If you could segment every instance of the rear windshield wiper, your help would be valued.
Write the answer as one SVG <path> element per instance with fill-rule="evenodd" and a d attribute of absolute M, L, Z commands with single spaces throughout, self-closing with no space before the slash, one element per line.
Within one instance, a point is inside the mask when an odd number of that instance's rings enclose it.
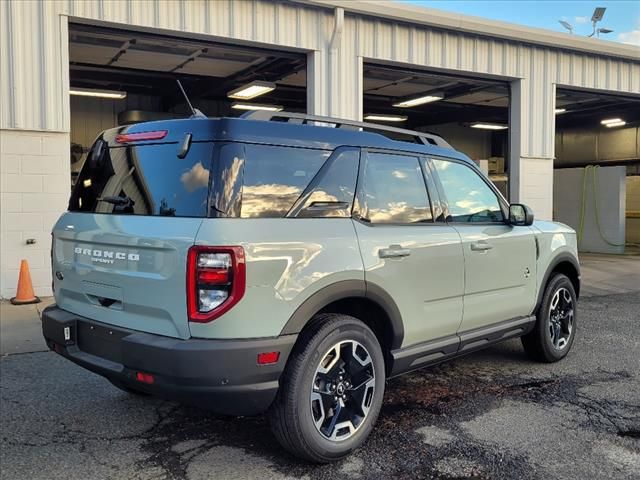
<path fill-rule="evenodd" d="M 135 203 L 130 197 L 126 196 L 125 197 L 119 196 L 107 196 L 98 198 L 98 201 L 103 201 L 118 206 L 123 206 L 127 207 L 135 205 Z"/>

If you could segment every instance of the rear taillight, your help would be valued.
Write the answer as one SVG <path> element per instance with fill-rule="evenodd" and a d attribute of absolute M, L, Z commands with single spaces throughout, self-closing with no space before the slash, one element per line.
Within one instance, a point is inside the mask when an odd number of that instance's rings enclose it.
<path fill-rule="evenodd" d="M 187 270 L 187 306 L 189 321 L 203 323 L 209 322 L 222 315 L 234 306 L 244 296 L 246 280 L 244 251 L 242 247 L 224 247 L 194 246 L 188 251 Z"/>

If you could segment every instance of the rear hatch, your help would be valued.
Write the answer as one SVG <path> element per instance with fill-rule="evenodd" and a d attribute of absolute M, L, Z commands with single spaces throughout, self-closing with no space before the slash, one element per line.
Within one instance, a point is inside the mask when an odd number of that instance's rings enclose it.
<path fill-rule="evenodd" d="M 190 337 L 186 303 L 186 274 L 187 252 L 192 245 L 208 209 L 209 179 L 213 152 L 212 133 L 216 120 L 183 120 L 147 123 L 106 131 L 96 141 L 88 155 L 70 198 L 69 211 L 60 218 L 53 230 L 52 264 L 54 275 L 54 293 L 58 306 L 70 312 L 112 325 L 171 337 L 186 338 Z"/>

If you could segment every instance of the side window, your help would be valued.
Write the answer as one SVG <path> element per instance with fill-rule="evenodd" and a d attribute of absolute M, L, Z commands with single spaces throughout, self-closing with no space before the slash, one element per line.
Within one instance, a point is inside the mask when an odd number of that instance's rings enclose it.
<path fill-rule="evenodd" d="M 504 218 L 498 198 L 477 172 L 465 165 L 455 162 L 437 159 L 432 159 L 448 202 L 450 221 L 463 223 L 476 222 L 503 222 Z"/>
<path fill-rule="evenodd" d="M 391 154 L 369 153 L 363 173 L 363 178 L 359 188 L 356 209 L 361 219 L 378 224 L 402 224 L 426 222 L 433 222 L 432 213 L 423 174 L 417 157 Z"/>
<path fill-rule="evenodd" d="M 350 217 L 356 185 L 360 154 L 359 149 L 350 148 L 337 151 L 332 155 L 303 195 L 292 209 L 287 216 L 293 216 L 301 218 Z"/>
<path fill-rule="evenodd" d="M 289 147 L 254 145 L 246 144 L 245 149 L 245 155 L 242 193 L 241 218 L 277 218 L 284 217 L 317 173 L 329 156 L 330 151 Z"/>

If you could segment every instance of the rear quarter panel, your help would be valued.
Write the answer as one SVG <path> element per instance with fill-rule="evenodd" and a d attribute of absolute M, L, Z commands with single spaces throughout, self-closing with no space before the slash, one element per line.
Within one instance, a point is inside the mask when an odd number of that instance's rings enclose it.
<path fill-rule="evenodd" d="M 224 246 L 239 245 L 244 248 L 246 257 L 246 291 L 240 302 L 228 312 L 207 324 L 190 323 L 191 336 L 202 338 L 241 338 L 277 336 L 296 309 L 311 295 L 326 286 L 344 280 L 364 280 L 364 270 L 352 222 L 349 218 L 304 219 L 290 218 L 268 219 L 204 219 L 195 244 Z"/>

